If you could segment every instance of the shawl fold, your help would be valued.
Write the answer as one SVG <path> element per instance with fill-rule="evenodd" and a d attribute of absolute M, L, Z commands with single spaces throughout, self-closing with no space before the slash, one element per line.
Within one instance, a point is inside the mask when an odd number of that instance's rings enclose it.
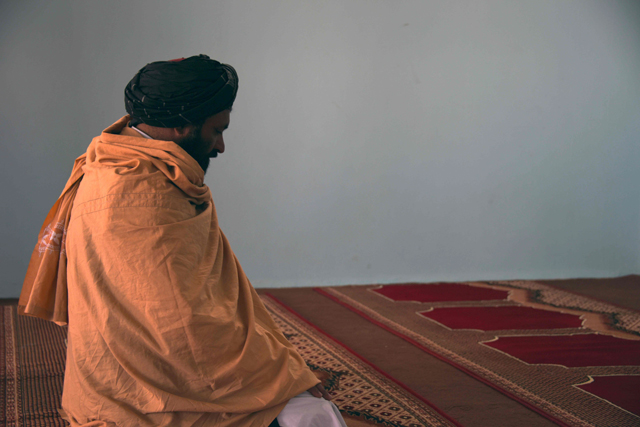
<path fill-rule="evenodd" d="M 79 186 L 84 174 L 83 167 L 86 163 L 86 153 L 76 159 L 71 175 L 62 193 L 48 213 L 38 235 L 38 241 L 32 253 L 19 300 L 18 309 L 19 314 L 34 316 L 54 322 L 59 325 L 66 325 L 68 321 L 66 231 L 69 225 L 73 203 Z"/>

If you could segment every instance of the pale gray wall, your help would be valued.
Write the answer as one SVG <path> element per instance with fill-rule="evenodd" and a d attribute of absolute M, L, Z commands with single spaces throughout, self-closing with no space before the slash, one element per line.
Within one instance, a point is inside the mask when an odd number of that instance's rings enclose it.
<path fill-rule="evenodd" d="M 206 182 L 212 189 L 222 226 L 249 276 L 256 286 L 304 286 L 375 282 L 612 276 L 640 271 L 640 170 L 640 17 L 638 3 L 608 0 L 407 1 L 337 0 L 307 1 L 5 1 L 0 2 L 0 155 L 2 240 L 0 297 L 17 297 L 39 226 L 64 185 L 75 157 L 83 153 L 91 138 L 124 114 L 123 88 L 136 71 L 148 62 L 204 53 L 235 66 L 240 74 L 240 90 L 226 139 L 228 152 L 212 162 Z"/>

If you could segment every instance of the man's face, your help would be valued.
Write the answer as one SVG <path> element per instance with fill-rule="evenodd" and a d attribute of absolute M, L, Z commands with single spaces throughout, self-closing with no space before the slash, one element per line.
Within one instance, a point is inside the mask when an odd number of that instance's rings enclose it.
<path fill-rule="evenodd" d="M 222 134 L 228 128 L 230 121 L 230 110 L 225 110 L 215 115 L 210 117 L 200 126 L 195 127 L 190 131 L 188 135 L 178 142 L 181 147 L 196 160 L 206 174 L 210 159 L 225 151 L 225 146 Z"/>

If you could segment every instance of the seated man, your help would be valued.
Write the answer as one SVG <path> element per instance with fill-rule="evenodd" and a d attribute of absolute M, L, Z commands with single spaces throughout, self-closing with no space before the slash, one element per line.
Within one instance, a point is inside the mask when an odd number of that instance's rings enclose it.
<path fill-rule="evenodd" d="M 47 216 L 29 266 L 19 305 L 21 312 L 68 325 L 68 345 L 61 414 L 73 426 L 346 426 L 317 378 L 277 328 L 246 277 L 218 224 L 211 193 L 203 179 L 211 158 L 225 151 L 223 132 L 229 126 L 230 112 L 239 86 L 235 69 L 201 55 L 179 60 L 154 62 L 141 69 L 125 89 L 125 103 L 128 114 L 93 139 L 85 155 L 78 158 L 63 194 Z"/>

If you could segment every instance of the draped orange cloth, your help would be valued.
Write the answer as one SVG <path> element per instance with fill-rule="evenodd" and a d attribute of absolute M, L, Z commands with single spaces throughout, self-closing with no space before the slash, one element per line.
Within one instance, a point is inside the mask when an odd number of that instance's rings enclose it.
<path fill-rule="evenodd" d="M 220 228 L 209 188 L 204 183 L 204 172 L 193 158 L 172 141 L 144 139 L 126 125 L 130 117 L 125 116 L 92 141 L 85 156 L 79 157 L 65 191 L 48 216 L 39 237 L 20 300 L 21 312 L 68 324 L 68 346 L 61 414 L 74 426 L 268 426 L 292 397 L 320 382 L 277 328 L 245 275 Z"/>
<path fill-rule="evenodd" d="M 38 242 L 33 250 L 21 293 L 18 308 L 19 313 L 38 317 L 55 322 L 60 325 L 66 325 L 68 320 L 67 311 L 68 307 L 67 294 L 67 260 L 65 240 L 73 203 L 80 183 L 84 174 L 83 170 L 86 160 L 86 154 L 76 159 L 71 175 L 61 195 L 50 210 L 42 226 L 38 236 Z"/>

